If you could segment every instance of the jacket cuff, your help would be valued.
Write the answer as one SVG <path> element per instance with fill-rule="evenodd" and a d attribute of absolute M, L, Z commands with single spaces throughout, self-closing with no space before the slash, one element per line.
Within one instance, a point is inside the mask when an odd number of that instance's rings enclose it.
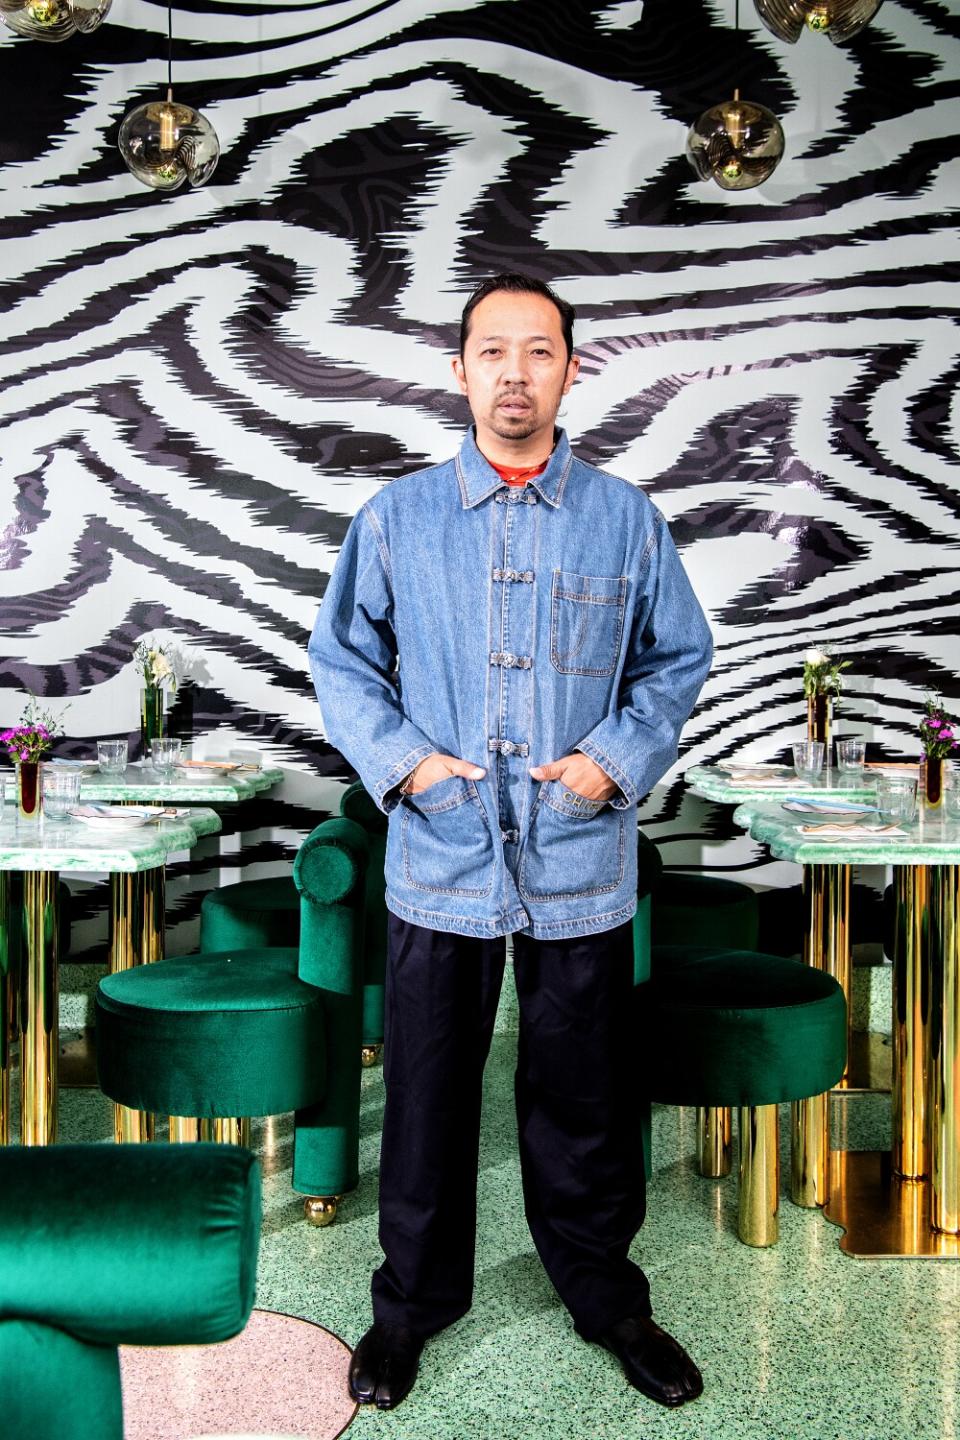
<path fill-rule="evenodd" d="M 625 774 L 607 754 L 593 741 L 588 738 L 573 748 L 585 754 L 596 763 L 619 788 L 621 793 L 619 797 L 614 796 L 607 803 L 615 810 L 625 810 L 637 805 L 640 797 L 636 788 Z"/>
<path fill-rule="evenodd" d="M 399 760 L 374 788 L 373 797 L 379 808 L 388 815 L 400 802 L 399 787 L 420 762 L 435 752 L 435 747 L 428 744 L 422 744 L 409 752 Z"/>

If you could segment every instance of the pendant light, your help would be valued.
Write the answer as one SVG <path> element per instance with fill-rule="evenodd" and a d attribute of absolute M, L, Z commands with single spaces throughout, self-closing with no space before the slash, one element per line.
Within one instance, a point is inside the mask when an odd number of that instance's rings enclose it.
<path fill-rule="evenodd" d="M 883 0 L 754 0 L 756 10 L 763 24 L 777 37 L 790 43 L 795 43 L 805 27 L 815 33 L 824 34 L 837 45 L 846 43 L 870 22 L 880 8 Z"/>
<path fill-rule="evenodd" d="M 735 89 L 733 99 L 721 102 L 705 111 L 689 130 L 686 145 L 687 158 L 700 179 L 714 181 L 725 190 L 740 190 L 757 187 L 771 176 L 782 158 L 785 146 L 784 132 L 776 116 L 768 109 L 758 103 L 741 99 L 739 89 Z M 739 0 L 736 0 L 735 27 L 739 34 Z"/>
<path fill-rule="evenodd" d="M 77 0 L 0 0 L 0 18 L 13 31 L 20 36 L 54 43 L 63 41 L 78 33 L 88 33 L 99 26 L 111 8 L 111 0 L 86 0 L 85 4 Z"/>
<path fill-rule="evenodd" d="M 205 184 L 214 172 L 220 155 L 219 141 L 213 126 L 200 112 L 185 104 L 174 102 L 172 84 L 172 0 L 168 0 L 168 77 L 166 99 L 139 106 L 128 114 L 121 125 L 118 143 L 125 164 L 137 180 L 151 188 L 168 192 L 177 191 L 187 180 L 194 188 Z"/>

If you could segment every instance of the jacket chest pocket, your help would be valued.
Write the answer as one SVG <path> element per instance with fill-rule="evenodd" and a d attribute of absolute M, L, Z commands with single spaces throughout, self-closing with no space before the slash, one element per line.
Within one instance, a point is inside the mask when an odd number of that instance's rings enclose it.
<path fill-rule="evenodd" d="M 439 894 L 480 898 L 490 893 L 493 879 L 493 846 L 492 835 L 475 783 L 457 776 L 438 782 L 419 794 L 404 798 L 401 819 L 401 837 L 404 875 L 407 883 L 417 889 Z"/>
<path fill-rule="evenodd" d="M 624 621 L 627 577 L 585 576 L 571 572 L 554 571 L 551 600 L 551 663 L 560 673 L 570 675 L 609 677 L 615 671 L 620 650 Z"/>

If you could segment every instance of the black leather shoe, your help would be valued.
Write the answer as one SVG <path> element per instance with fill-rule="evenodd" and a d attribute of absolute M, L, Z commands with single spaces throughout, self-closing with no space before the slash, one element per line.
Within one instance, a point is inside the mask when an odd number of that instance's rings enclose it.
<path fill-rule="evenodd" d="M 350 1396 L 360 1404 L 374 1404 L 380 1409 L 392 1409 L 399 1405 L 409 1393 L 417 1377 L 419 1359 L 425 1341 L 405 1328 L 383 1325 L 375 1322 L 358 1343 L 351 1358 L 348 1375 Z"/>
<path fill-rule="evenodd" d="M 669 1407 L 675 1407 L 697 1398 L 703 1391 L 702 1377 L 694 1362 L 680 1345 L 650 1319 L 643 1317 L 629 1317 L 614 1325 L 599 1338 L 599 1343 L 616 1355 L 630 1384 L 654 1401 Z"/>

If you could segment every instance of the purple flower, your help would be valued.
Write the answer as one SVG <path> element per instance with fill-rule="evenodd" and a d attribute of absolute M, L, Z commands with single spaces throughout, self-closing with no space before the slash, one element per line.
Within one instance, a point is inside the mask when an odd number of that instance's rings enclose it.
<path fill-rule="evenodd" d="M 942 740 L 953 738 L 953 729 L 949 726 L 943 726 L 938 732 L 938 738 Z"/>
<path fill-rule="evenodd" d="M 22 760 L 29 760 L 29 754 L 27 750 L 21 750 L 19 757 Z"/>

